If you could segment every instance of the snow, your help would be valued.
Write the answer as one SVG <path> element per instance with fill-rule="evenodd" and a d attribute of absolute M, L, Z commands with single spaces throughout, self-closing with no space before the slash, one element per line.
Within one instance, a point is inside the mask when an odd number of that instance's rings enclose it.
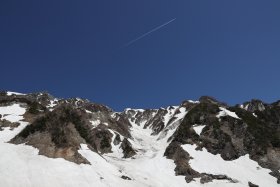
<path fill-rule="evenodd" d="M 117 144 L 119 145 L 114 145 L 114 143 L 113 143 L 116 137 L 116 132 L 112 131 L 114 130 L 108 129 L 111 133 L 113 135 L 111 145 L 112 149 L 112 153 L 108 153 L 107 156 L 109 156 L 113 158 L 118 159 L 122 158 L 124 155 L 123 156 L 123 151 L 120 147 L 121 143 Z M 119 135 L 121 140 L 122 142 L 123 140 L 124 139 L 122 135 Z"/>
<path fill-rule="evenodd" d="M 206 125 L 194 125 L 193 128 L 195 132 L 199 135 L 200 135 L 203 129 Z"/>
<path fill-rule="evenodd" d="M 16 92 L 12 92 L 8 91 L 7 94 L 8 96 L 15 95 L 27 95 L 25 94 L 24 94 Z"/>
<path fill-rule="evenodd" d="M 241 119 L 235 114 L 237 113 L 228 110 L 222 107 L 219 107 L 220 111 L 221 110 L 217 116 L 215 117 L 219 118 L 223 116 L 226 116 L 227 115 L 237 119 Z"/>
<path fill-rule="evenodd" d="M 51 103 L 47 106 L 51 108 L 52 108 L 56 106 L 57 104 L 55 103 L 59 101 L 56 99 L 50 101 Z"/>
<path fill-rule="evenodd" d="M 86 165 L 84 164 L 78 165 L 60 158 L 56 159 L 53 159 L 38 155 L 38 150 L 30 146 L 22 145 L 15 145 L 0 143 L 0 150 L 1 154 L 0 161 L 0 176 L 1 186 L 10 187 L 31 187 L 35 186 L 46 187 L 78 187 L 105 186 L 132 186 L 132 184 L 119 178 L 121 175 L 117 168 L 107 163 L 104 159 L 94 152 L 87 150 L 84 145 L 79 152 L 89 160 L 93 165 Z"/>
<path fill-rule="evenodd" d="M 132 110 L 138 112 L 144 112 L 146 110 L 142 109 L 137 109 L 127 108 L 123 110 L 126 112 Z"/>
<path fill-rule="evenodd" d="M 269 174 L 270 170 L 262 168 L 258 164 L 258 163 L 250 159 L 248 155 L 242 156 L 235 160 L 231 161 L 227 161 L 223 160 L 219 154 L 215 155 L 208 152 L 204 147 L 202 151 L 194 149 L 197 147 L 194 145 L 186 144 L 181 147 L 188 152 L 193 159 L 190 160 L 190 164 L 193 169 L 197 171 L 202 173 L 202 172 L 210 174 L 221 174 L 226 175 L 231 178 L 238 180 L 238 183 L 232 184 L 232 186 L 244 187 L 248 187 L 248 183 L 249 181 L 262 187 L 274 187 L 279 186 L 276 179 Z"/>
<path fill-rule="evenodd" d="M 2 131 L 0 131 L 0 143 L 3 142 L 8 142 L 10 140 L 16 135 L 24 129 L 28 123 L 26 122 L 20 122 L 20 125 L 16 128 L 12 130 L 9 130 L 11 129 L 7 127 Z M 0 146 L 1 148 L 1 143 Z M 1 150 L 0 152 L 1 154 Z"/>
<path fill-rule="evenodd" d="M 90 110 L 86 110 L 85 109 L 86 113 L 92 114 L 94 112 L 88 111 Z"/>
<path fill-rule="evenodd" d="M 98 120 L 92 120 L 90 121 L 93 127 L 96 128 L 101 122 L 101 121 L 97 119 Z"/>
<path fill-rule="evenodd" d="M 158 140 L 162 139 L 167 137 L 167 139 L 171 136 L 173 135 L 177 128 L 180 124 L 183 119 L 187 113 L 186 108 L 182 107 L 181 107 L 176 110 L 179 110 L 179 113 L 175 114 L 176 115 L 172 116 L 178 118 L 173 122 L 164 128 L 160 134 L 159 135 Z"/>
<path fill-rule="evenodd" d="M 0 113 L 2 116 L 1 120 L 2 119 L 5 119 L 11 122 L 17 122 L 24 119 L 22 115 L 26 112 L 26 109 L 20 106 L 20 104 L 13 104 L 9 106 L 1 106 L 0 109 Z"/>
<path fill-rule="evenodd" d="M 110 154 L 104 156 L 108 161 L 119 168 L 123 172 L 127 173 L 129 177 L 133 179 L 136 183 L 132 186 L 140 186 L 138 187 L 147 186 L 160 186 L 164 187 L 177 186 L 187 186 L 183 176 L 176 176 L 174 171 L 175 165 L 173 161 L 165 158 L 163 156 L 167 143 L 166 139 L 162 139 L 161 141 L 157 141 L 157 136 L 152 136 L 150 135 L 152 131 L 149 129 L 143 129 L 143 127 L 136 124 L 132 123 L 133 127 L 131 131 L 132 137 L 134 137 L 134 141 L 130 139 L 128 140 L 132 143 L 133 147 L 137 149 L 137 155 L 135 155 L 133 159 L 112 158 Z"/>
<path fill-rule="evenodd" d="M 199 103 L 199 101 L 188 100 L 188 102 L 193 103 Z"/>
<path fill-rule="evenodd" d="M 111 118 L 116 118 L 118 113 L 114 112 L 110 114 Z"/>
<path fill-rule="evenodd" d="M 50 111 L 53 111 L 53 108 L 57 105 L 58 99 L 53 99 L 55 100 L 51 100 L 49 105 L 47 105 L 47 109 L 48 107 Z"/>
<path fill-rule="evenodd" d="M 179 119 L 183 119 L 187 113 L 187 111 L 185 107 L 181 107 L 177 109 L 181 112 L 177 114 L 174 116 L 177 117 Z"/>
<path fill-rule="evenodd" d="M 163 119 L 164 125 L 165 128 L 171 118 L 175 115 L 174 114 L 179 107 L 178 106 L 174 106 L 172 107 L 168 107 L 167 109 L 168 113 L 164 116 L 164 121 Z"/>

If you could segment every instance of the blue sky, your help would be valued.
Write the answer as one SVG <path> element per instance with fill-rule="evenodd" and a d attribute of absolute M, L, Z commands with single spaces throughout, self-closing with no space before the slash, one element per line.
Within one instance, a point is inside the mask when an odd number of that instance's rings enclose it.
<path fill-rule="evenodd" d="M 211 95 L 222 101 L 232 104 L 239 103 L 254 98 L 262 99 L 268 103 L 280 99 L 279 74 L 280 66 L 280 0 L 242 0 L 228 1 L 220 0 L 210 1 L 184 0 L 138 0 L 93 0 L 78 1 L 70 0 L 31 1 L 1 0 L 0 5 L 0 37 L 1 89 L 22 92 L 35 92 L 45 90 L 58 97 L 73 97 L 77 96 L 108 105 L 117 111 L 127 107 L 148 108 L 177 104 L 186 99 L 197 99 L 202 95 Z M 129 42 L 174 18 L 174 21 L 128 46 L 124 46 Z"/>

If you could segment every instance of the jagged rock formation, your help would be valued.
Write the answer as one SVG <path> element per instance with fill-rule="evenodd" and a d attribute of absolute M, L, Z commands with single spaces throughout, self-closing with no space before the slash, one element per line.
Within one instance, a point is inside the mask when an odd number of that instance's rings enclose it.
<path fill-rule="evenodd" d="M 213 156 L 220 156 L 222 161 L 237 161 L 248 155 L 251 160 L 257 162 L 260 168 L 267 168 L 270 174 L 275 180 L 275 186 L 280 183 L 280 101 L 270 104 L 265 103 L 259 100 L 254 100 L 235 106 L 230 106 L 211 97 L 203 96 L 197 101 L 184 101 L 178 106 L 170 106 L 158 109 L 127 109 L 122 112 L 115 112 L 106 106 L 78 98 L 66 99 L 58 99 L 46 93 L 21 94 L 9 92 L 0 92 L 0 136 L 2 131 L 11 131 L 22 128 L 19 132 L 9 139 L 9 143 L 20 145 L 25 144 L 37 148 L 40 154 L 52 158 L 61 158 L 77 164 L 95 165 L 93 161 L 83 154 L 83 145 L 86 145 L 87 149 L 97 154 L 108 163 L 120 168 L 118 176 L 125 181 L 138 182 L 139 178 L 126 168 L 131 166 L 140 167 L 145 164 L 142 160 L 149 159 L 156 163 L 161 159 L 174 162 L 174 176 L 183 176 L 187 184 L 193 184 L 197 182 L 204 184 L 220 181 L 225 181 L 231 184 L 253 186 L 261 185 L 257 179 L 254 181 L 236 178 L 237 175 L 230 176 L 231 173 L 206 172 L 193 166 L 193 154 L 201 152 L 203 154 L 207 152 Z M 14 106 L 25 111 L 14 120 L 9 108 Z M 195 153 L 185 147 L 185 145 L 195 146 Z M 20 125 L 25 120 L 26 126 Z M 147 185 L 142 181 L 143 186 Z M 104 180 L 103 176 L 99 179 Z"/>

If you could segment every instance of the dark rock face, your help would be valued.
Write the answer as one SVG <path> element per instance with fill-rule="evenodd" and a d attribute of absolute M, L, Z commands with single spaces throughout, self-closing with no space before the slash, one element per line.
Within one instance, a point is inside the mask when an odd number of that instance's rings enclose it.
<path fill-rule="evenodd" d="M 117 134 L 113 142 L 115 144 L 113 145 L 118 145 L 121 141 L 120 135 L 118 134 Z"/>
<path fill-rule="evenodd" d="M 153 133 L 151 134 L 155 135 L 159 133 L 164 127 L 164 123 L 163 116 L 167 114 L 167 111 L 163 109 L 159 109 L 153 118 L 148 121 L 145 125 L 144 128 L 150 127 L 153 131 Z"/>
<path fill-rule="evenodd" d="M 176 175 L 184 175 L 187 182 L 190 182 L 195 178 L 199 177 L 200 175 L 197 171 L 193 170 L 188 163 L 191 158 L 190 158 L 189 154 L 185 151 L 183 149 L 180 145 L 180 143 L 173 141 L 167 148 L 164 154 L 168 159 L 173 159 L 176 165 L 175 172 Z"/>
<path fill-rule="evenodd" d="M 199 98 L 200 103 L 209 103 L 218 105 L 226 107 L 228 105 L 226 103 L 218 101 L 218 100 L 213 97 L 207 96 L 203 96 Z"/>
<path fill-rule="evenodd" d="M 9 127 L 10 127 L 10 130 L 12 130 L 20 125 L 18 124 L 20 123 L 14 122 L 16 123 L 13 123 L 4 119 L 1 119 L 1 114 L 0 117 L 0 131 L 4 129 L 2 128 Z"/>
<path fill-rule="evenodd" d="M 273 170 L 279 170 L 280 166 L 279 159 L 280 153 L 279 155 L 280 148 L 279 150 L 280 140 L 280 128 L 279 121 L 280 117 L 279 115 L 280 110 L 279 106 L 270 105 L 265 107 L 267 108 L 263 111 L 255 111 L 256 117 L 249 112 L 236 108 L 231 109 L 236 112 L 238 116 L 242 118 L 243 123 L 247 124 L 247 130 L 245 134 L 243 143 L 244 143 L 245 150 L 249 153 L 251 158 L 255 160 L 263 167 L 269 168 Z"/>
<path fill-rule="evenodd" d="M 124 158 L 129 158 L 135 155 L 136 155 L 136 151 L 133 149 L 131 144 L 127 139 L 126 137 L 122 142 L 121 145 L 122 151 L 123 149 Z"/>
<path fill-rule="evenodd" d="M 131 178 L 127 176 L 122 175 L 121 178 L 125 180 L 131 180 Z"/>
<path fill-rule="evenodd" d="M 215 125 L 217 123 L 218 119 L 215 118 L 215 114 L 220 111 L 219 110 L 218 106 L 210 103 L 201 103 L 190 110 L 185 117 L 181 124 L 176 131 L 174 135 L 174 140 L 183 144 L 190 143 L 197 141 L 199 137 L 192 128 L 193 125 L 198 124 L 202 124 L 209 123 L 209 126 L 213 124 Z"/>
<path fill-rule="evenodd" d="M 117 113 L 115 118 L 111 118 L 107 116 L 108 120 L 109 128 L 114 130 L 118 132 L 122 135 L 126 137 L 127 137 L 131 138 L 130 130 L 129 129 L 131 125 L 129 121 L 125 116 L 118 114 Z"/>
<path fill-rule="evenodd" d="M 244 109 L 252 113 L 256 111 L 264 111 L 266 108 L 266 104 L 259 100 L 255 99 L 254 99 L 249 102 L 247 102 L 243 103 L 243 105 Z"/>
<path fill-rule="evenodd" d="M 275 171 L 270 172 L 270 175 L 275 176 L 273 177 L 277 178 L 277 183 L 280 184 L 280 172 L 277 170 L 273 170 Z M 278 156 L 278 158 L 279 158 L 279 157 Z"/>
<path fill-rule="evenodd" d="M 86 142 L 93 146 L 94 149 L 98 152 L 104 154 L 102 153 L 107 153 L 111 152 L 111 146 L 112 136 L 113 136 L 110 132 L 104 128 L 96 128 L 91 131 L 91 132 L 88 136 L 88 141 Z"/>
<path fill-rule="evenodd" d="M 207 174 L 203 173 L 199 176 L 201 177 L 200 179 L 200 183 L 202 184 L 212 182 L 214 180 L 226 180 L 232 183 L 236 183 L 238 181 L 234 181 L 236 180 L 230 178 L 225 175 L 219 175 Z"/>
<path fill-rule="evenodd" d="M 248 182 L 248 186 L 251 187 L 259 187 L 259 186 L 250 182 Z"/>
<path fill-rule="evenodd" d="M 144 123 L 144 127 L 145 129 L 148 128 L 152 129 L 153 131 L 152 135 L 155 135 L 159 133 L 164 127 L 163 117 L 167 112 L 167 111 L 163 109 L 155 110 L 149 110 L 151 109 L 143 110 L 136 110 L 130 109 L 121 114 L 124 118 L 129 119 L 133 122 L 139 126 L 140 126 L 140 124 Z"/>

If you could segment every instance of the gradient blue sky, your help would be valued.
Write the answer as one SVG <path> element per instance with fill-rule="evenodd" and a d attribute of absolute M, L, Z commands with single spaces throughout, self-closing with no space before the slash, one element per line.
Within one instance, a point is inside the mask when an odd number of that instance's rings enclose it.
<path fill-rule="evenodd" d="M 186 99 L 197 99 L 202 95 L 211 95 L 222 101 L 232 104 L 239 103 L 254 98 L 258 98 L 268 102 L 280 99 L 280 0 L 239 0 L 229 1 L 221 0 L 209 1 L 187 0 L 109 0 L 52 0 L 44 1 L 0 0 L 0 50 L 1 80 L 0 89 L 22 92 L 35 92 L 45 90 L 58 97 L 73 97 L 77 96 L 108 105 L 117 111 L 127 107 L 148 108 L 177 104 Z M 158 26 L 174 18 L 177 20 L 126 47 L 122 47 L 127 43 Z"/>

